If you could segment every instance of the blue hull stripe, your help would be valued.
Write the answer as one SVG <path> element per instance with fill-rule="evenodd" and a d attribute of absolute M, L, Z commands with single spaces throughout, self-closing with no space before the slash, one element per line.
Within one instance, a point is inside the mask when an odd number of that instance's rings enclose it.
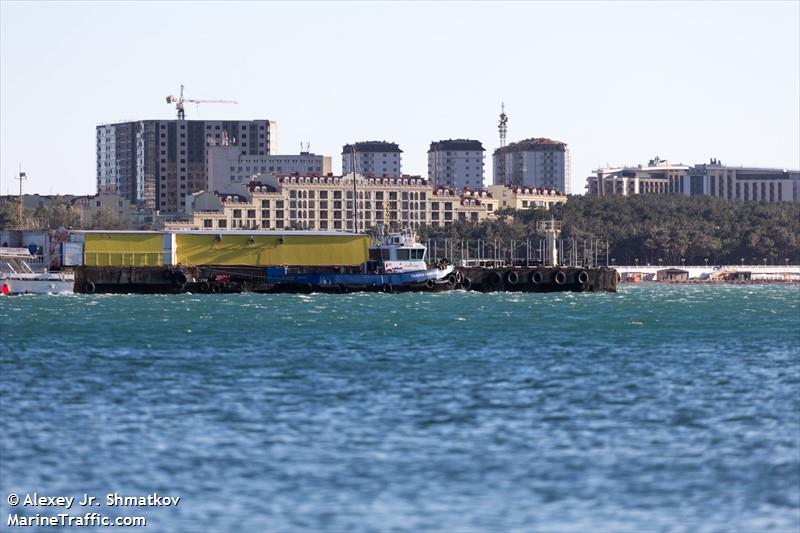
<path fill-rule="evenodd" d="M 293 283 L 310 284 L 314 286 L 335 286 L 339 285 L 358 286 L 381 286 L 385 284 L 396 286 L 408 284 L 424 283 L 428 280 L 442 280 L 450 273 L 446 270 L 430 269 L 428 270 L 404 273 L 376 274 L 317 274 L 313 273 L 295 274 L 282 274 L 272 271 L 267 271 L 267 281 L 273 283 Z"/>

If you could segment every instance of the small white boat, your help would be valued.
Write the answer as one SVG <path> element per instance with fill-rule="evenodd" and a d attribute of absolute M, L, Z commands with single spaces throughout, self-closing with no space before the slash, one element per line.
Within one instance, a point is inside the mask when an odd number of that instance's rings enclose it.
<path fill-rule="evenodd" d="M 30 263 L 35 259 L 27 248 L 16 248 L 0 247 L 0 295 L 33 294 L 48 294 L 69 293 L 73 292 L 74 282 L 74 274 L 70 272 L 50 272 L 45 269 L 38 271 L 33 269 Z"/>

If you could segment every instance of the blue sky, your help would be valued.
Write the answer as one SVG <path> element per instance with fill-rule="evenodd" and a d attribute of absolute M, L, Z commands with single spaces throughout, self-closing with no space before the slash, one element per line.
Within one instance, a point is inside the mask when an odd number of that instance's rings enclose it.
<path fill-rule="evenodd" d="M 95 124 L 123 120 L 174 117 L 174 108 L 163 100 L 185 83 L 188 97 L 238 99 L 239 105 L 188 106 L 187 118 L 265 118 L 276 120 L 279 153 L 297 153 L 301 141 L 309 141 L 313 152 L 334 156 L 334 171 L 339 172 L 341 145 L 356 140 L 393 140 L 403 148 L 403 172 L 426 175 L 427 147 L 432 140 L 462 137 L 480 139 L 486 149 L 487 181 L 491 179 L 491 153 L 498 145 L 497 124 L 500 102 L 505 100 L 509 117 L 509 141 L 542 135 L 569 143 L 572 156 L 572 191 L 583 192 L 586 175 L 605 163 L 645 163 L 654 156 L 691 164 L 717 157 L 727 164 L 800 168 L 800 2 L 611 3 L 593 2 L 238 2 L 124 3 L 76 2 L 24 3 L 0 2 L 0 193 L 15 192 L 18 161 L 27 173 L 26 192 L 93 194 L 95 187 Z"/>

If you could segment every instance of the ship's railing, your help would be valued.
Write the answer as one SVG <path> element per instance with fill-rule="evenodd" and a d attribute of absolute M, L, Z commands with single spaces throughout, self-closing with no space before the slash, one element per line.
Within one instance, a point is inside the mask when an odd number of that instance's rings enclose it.
<path fill-rule="evenodd" d="M 513 266 L 528 267 L 544 265 L 551 266 L 552 258 L 552 240 L 537 238 L 513 240 L 494 239 L 486 240 L 435 239 L 427 240 L 428 262 L 435 263 L 443 259 L 453 264 L 460 266 L 479 266 L 493 268 Z M 581 267 L 600 266 L 611 266 L 609 255 L 610 247 L 608 241 L 595 239 L 557 239 L 555 242 L 558 265 Z"/>

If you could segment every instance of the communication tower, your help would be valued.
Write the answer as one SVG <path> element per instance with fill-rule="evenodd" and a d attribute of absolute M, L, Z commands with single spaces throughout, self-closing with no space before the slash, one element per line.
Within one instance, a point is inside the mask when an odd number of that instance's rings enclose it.
<path fill-rule="evenodd" d="M 508 118 L 505 112 L 504 103 L 501 103 L 501 110 L 498 128 L 499 132 L 500 140 L 500 146 L 501 148 L 505 146 L 506 142 L 507 128 Z"/>

